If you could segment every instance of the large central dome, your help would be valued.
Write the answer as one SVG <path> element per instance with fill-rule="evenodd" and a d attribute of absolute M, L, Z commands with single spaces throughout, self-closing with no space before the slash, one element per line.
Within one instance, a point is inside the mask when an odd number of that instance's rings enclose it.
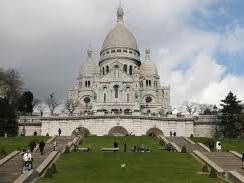
<path fill-rule="evenodd" d="M 117 11 L 117 23 L 115 27 L 109 32 L 105 39 L 103 43 L 102 50 L 108 49 L 111 48 L 129 48 L 138 51 L 137 42 L 135 38 L 131 32 L 127 29 L 123 21 L 123 17 L 124 13 L 122 8 L 120 6 Z"/>

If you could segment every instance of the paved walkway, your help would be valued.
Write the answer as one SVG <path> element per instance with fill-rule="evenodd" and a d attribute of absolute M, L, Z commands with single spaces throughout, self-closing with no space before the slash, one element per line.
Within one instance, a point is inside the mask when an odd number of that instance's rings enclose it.
<path fill-rule="evenodd" d="M 1 166 L 0 167 L 0 183 L 12 183 L 15 179 L 21 175 L 22 167 L 23 163 L 22 160 L 22 156 L 19 154 L 14 157 Z M 33 169 L 36 169 L 45 159 L 51 153 L 53 149 L 53 144 L 51 143 L 46 143 L 44 151 L 44 155 L 40 155 L 40 153 L 39 148 L 37 151 L 32 153 L 32 156 L 34 160 L 33 163 Z M 68 142 L 72 141 L 72 139 L 74 138 L 65 136 L 55 137 L 54 141 L 56 141 L 58 145 L 58 151 L 60 151 L 61 152 Z"/>
<path fill-rule="evenodd" d="M 225 171 L 225 172 L 230 171 L 235 171 L 239 172 L 243 177 L 244 175 L 244 165 L 241 160 L 242 159 L 233 154 L 229 152 L 208 152 L 199 145 L 197 144 L 192 144 L 190 143 L 182 137 L 167 137 L 167 138 L 169 142 L 173 142 L 178 146 L 181 148 L 184 146 L 186 146 L 188 152 L 191 152 L 196 150 L 200 152 L 217 165 Z"/>
<path fill-rule="evenodd" d="M 181 137 L 167 137 L 167 138 L 169 142 L 174 142 L 181 150 L 183 146 L 185 146 L 187 151 L 187 152 L 191 153 L 192 151 L 197 150 L 201 152 L 206 152 L 206 150 L 199 145 L 197 144 L 192 144 L 188 142 L 185 138 Z"/>

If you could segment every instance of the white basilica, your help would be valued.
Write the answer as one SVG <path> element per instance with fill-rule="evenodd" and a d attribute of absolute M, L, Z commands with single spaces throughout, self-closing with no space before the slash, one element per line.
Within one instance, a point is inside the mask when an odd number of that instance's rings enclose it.
<path fill-rule="evenodd" d="M 157 68 L 151 59 L 150 54 L 150 50 L 145 50 L 145 57 L 142 64 L 140 58 L 141 55 L 138 49 L 137 42 L 134 36 L 127 28 L 124 23 L 123 17 L 124 13 L 122 8 L 120 6 L 117 11 L 117 23 L 113 29 L 109 32 L 104 41 L 100 53 L 100 59 L 98 65 L 93 62 L 91 47 L 88 49 L 84 63 L 80 67 L 77 81 L 73 89 L 69 90 L 68 99 L 78 102 L 75 113 L 84 113 L 85 111 L 93 113 L 99 112 L 118 113 L 130 113 L 137 112 L 155 114 L 163 114 L 171 112 L 170 97 L 170 90 L 169 86 L 161 86 Z"/>

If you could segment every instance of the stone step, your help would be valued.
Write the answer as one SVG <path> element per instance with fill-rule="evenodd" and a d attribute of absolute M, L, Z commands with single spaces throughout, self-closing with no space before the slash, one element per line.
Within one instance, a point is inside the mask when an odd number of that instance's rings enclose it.
<path fill-rule="evenodd" d="M 14 181 L 15 179 L 21 175 L 22 169 L 23 164 L 22 155 L 18 154 L 10 160 L 1 166 L 0 167 L 0 183 L 10 183 Z M 53 150 L 53 143 L 46 143 L 45 147 L 44 148 L 44 155 L 40 155 L 40 153 L 39 149 L 35 152 L 32 153 L 33 160 L 33 167 L 34 169 L 38 167 L 49 155 Z M 58 146 L 58 150 L 60 151 L 63 150 L 63 149 L 67 143 L 73 140 L 73 137 L 65 136 L 59 136 L 61 137 L 56 137 L 54 141 L 56 141 Z"/>

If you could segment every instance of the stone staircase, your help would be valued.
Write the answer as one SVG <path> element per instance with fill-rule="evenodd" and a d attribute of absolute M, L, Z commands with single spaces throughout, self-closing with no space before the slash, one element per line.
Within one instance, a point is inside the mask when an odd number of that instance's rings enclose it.
<path fill-rule="evenodd" d="M 202 152 L 202 154 L 206 156 L 206 157 L 212 161 L 217 165 L 222 168 L 225 172 L 230 171 L 238 171 L 243 177 L 244 175 L 244 165 L 241 160 L 240 158 L 233 154 L 229 152 Z"/>
<path fill-rule="evenodd" d="M 188 152 L 190 153 L 196 150 L 197 150 L 201 152 L 206 152 L 206 150 L 199 145 L 197 144 L 192 144 L 189 142 L 183 137 L 167 137 L 167 140 L 170 142 L 174 142 L 181 150 L 183 146 L 185 146 L 187 151 Z"/>
<path fill-rule="evenodd" d="M 22 171 L 23 162 L 22 161 L 22 155 L 19 154 L 14 157 L 1 166 L 0 167 L 0 183 L 9 183 L 14 182 L 14 180 L 20 176 Z M 39 149 L 31 154 L 34 160 L 33 163 L 33 169 L 36 169 L 49 155 L 53 150 L 53 144 L 51 143 L 46 143 L 44 150 L 44 154 L 42 155 L 40 155 L 40 153 Z M 62 152 L 67 144 L 69 142 L 73 140 L 73 137 L 65 136 L 58 136 L 52 141 L 56 141 L 58 146 L 57 145 L 57 150 L 60 152 Z"/>
<path fill-rule="evenodd" d="M 241 160 L 241 158 L 234 154 L 230 152 L 209 152 L 198 144 L 193 144 L 188 141 L 183 137 L 167 137 L 167 140 L 172 143 L 172 142 L 176 144 L 181 150 L 184 145 L 186 148 L 188 153 L 192 153 L 193 151 L 197 151 L 204 156 L 204 157 L 198 156 L 201 159 L 211 166 L 214 164 L 215 164 L 219 167 L 226 173 L 231 171 L 235 171 L 239 173 L 240 174 L 239 179 L 232 180 L 230 181 L 237 182 L 244 182 L 244 165 Z M 205 157 L 206 157 L 206 159 L 204 158 Z"/>

